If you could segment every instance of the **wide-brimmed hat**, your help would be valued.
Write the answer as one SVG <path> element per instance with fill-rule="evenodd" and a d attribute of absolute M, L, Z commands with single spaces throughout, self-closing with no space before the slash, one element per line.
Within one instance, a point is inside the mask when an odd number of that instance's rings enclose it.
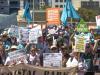
<path fill-rule="evenodd" d="M 17 49 L 17 46 L 16 45 L 12 45 L 10 49 Z"/>
<path fill-rule="evenodd" d="M 4 36 L 4 35 L 8 35 L 7 31 L 5 31 L 1 34 Z"/>
<path fill-rule="evenodd" d="M 50 48 L 50 49 L 57 48 L 57 46 L 56 45 L 52 45 Z"/>

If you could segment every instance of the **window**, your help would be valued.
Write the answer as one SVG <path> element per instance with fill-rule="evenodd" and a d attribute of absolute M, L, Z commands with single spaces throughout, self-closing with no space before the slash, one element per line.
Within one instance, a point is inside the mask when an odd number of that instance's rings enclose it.
<path fill-rule="evenodd" d="M 4 8 L 1 8 L 2 11 Z"/>
<path fill-rule="evenodd" d="M 60 5 L 60 8 L 63 8 L 63 5 Z"/>
<path fill-rule="evenodd" d="M 63 0 L 60 0 L 60 2 L 63 2 Z"/>
<path fill-rule="evenodd" d="M 4 3 L 2 0 L 0 3 Z"/>
<path fill-rule="evenodd" d="M 55 0 L 55 2 L 58 2 L 58 0 Z"/>
<path fill-rule="evenodd" d="M 57 5 L 55 5 L 55 7 L 60 7 Z"/>

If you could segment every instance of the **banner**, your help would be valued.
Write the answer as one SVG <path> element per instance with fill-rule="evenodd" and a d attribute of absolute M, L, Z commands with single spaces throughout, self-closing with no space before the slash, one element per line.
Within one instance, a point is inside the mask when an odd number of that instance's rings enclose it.
<path fill-rule="evenodd" d="M 19 27 L 14 25 L 13 25 L 9 28 L 8 32 L 9 36 L 10 36 L 14 37 L 19 38 Z"/>
<path fill-rule="evenodd" d="M 58 8 L 48 8 L 46 11 L 46 16 L 47 24 L 49 25 L 50 24 L 54 24 L 59 25 L 60 23 L 60 11 L 59 13 L 60 9 Z"/>
<path fill-rule="evenodd" d="M 29 41 L 29 32 L 30 30 L 26 28 L 22 27 L 21 27 L 19 31 L 20 33 L 19 32 L 20 36 L 20 40 L 18 40 L 25 43 Z"/>
<path fill-rule="evenodd" d="M 100 27 L 100 15 L 96 16 L 96 21 L 97 27 Z"/>
<path fill-rule="evenodd" d="M 30 65 L 20 64 L 21 65 L 17 65 L 12 67 L 3 66 L 5 67 L 0 67 L 0 75 L 76 75 L 77 68 L 48 68 L 38 67 Z"/>
<path fill-rule="evenodd" d="M 36 27 L 31 29 L 29 35 L 29 42 L 32 43 L 37 44 L 38 40 L 38 37 L 42 36 L 42 33 L 41 26 L 36 26 Z M 33 39 L 33 37 L 34 37 L 34 38 Z"/>
<path fill-rule="evenodd" d="M 44 53 L 43 56 L 43 67 L 61 67 L 62 65 L 62 53 Z"/>
<path fill-rule="evenodd" d="M 85 40 L 84 36 L 77 36 L 75 40 L 75 51 L 78 52 L 85 52 Z"/>

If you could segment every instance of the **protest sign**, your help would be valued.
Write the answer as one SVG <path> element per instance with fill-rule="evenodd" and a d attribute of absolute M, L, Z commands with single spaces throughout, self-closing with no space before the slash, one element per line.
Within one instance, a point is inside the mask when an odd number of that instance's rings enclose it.
<path fill-rule="evenodd" d="M 60 23 L 60 9 L 58 8 L 48 8 L 46 11 L 46 16 L 47 24 L 49 25 L 50 24 L 54 24 L 59 25 Z"/>
<path fill-rule="evenodd" d="M 23 19 L 24 9 L 20 9 L 19 11 L 18 9 L 17 21 L 19 22 L 23 21 L 21 22 L 25 22 L 25 21 L 24 17 Z"/>
<path fill-rule="evenodd" d="M 100 39 L 100 29 L 93 29 L 94 34 L 95 38 L 96 39 Z"/>
<path fill-rule="evenodd" d="M 30 30 L 29 37 L 29 42 L 32 43 L 37 44 L 38 40 L 38 37 L 42 36 L 42 33 L 41 26 L 37 26 L 35 27 Z"/>
<path fill-rule="evenodd" d="M 27 57 L 25 52 L 23 51 L 25 50 L 15 50 L 17 51 L 9 52 L 8 55 L 11 60 L 10 61 L 10 62 L 14 62 L 12 61 L 17 62 L 26 60 Z"/>
<path fill-rule="evenodd" d="M 62 54 L 60 53 L 44 53 L 43 56 L 43 66 L 46 67 L 61 67 L 62 65 Z"/>
<path fill-rule="evenodd" d="M 100 27 L 100 15 L 96 16 L 96 21 L 97 27 Z"/>
<path fill-rule="evenodd" d="M 9 36 L 10 36 L 14 37 L 19 38 L 19 27 L 17 26 L 12 25 L 9 29 L 8 32 Z"/>
<path fill-rule="evenodd" d="M 31 30 L 23 27 L 19 29 L 20 34 L 19 32 L 20 36 L 18 37 L 20 37 L 20 41 L 25 43 L 29 41 L 29 31 Z"/>
<path fill-rule="evenodd" d="M 85 40 L 84 36 L 77 36 L 75 40 L 75 50 L 73 51 L 78 52 L 85 52 Z"/>
<path fill-rule="evenodd" d="M 0 75 L 76 75 L 77 73 L 77 68 L 48 68 L 38 67 L 30 65 L 24 64 L 20 64 L 12 67 L 8 67 L 4 66 L 5 67 L 0 67 Z"/>

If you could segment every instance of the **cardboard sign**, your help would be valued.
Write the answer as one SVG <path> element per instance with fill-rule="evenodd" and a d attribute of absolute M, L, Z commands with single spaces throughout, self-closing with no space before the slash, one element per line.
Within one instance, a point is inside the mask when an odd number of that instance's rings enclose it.
<path fill-rule="evenodd" d="M 43 56 L 43 66 L 46 67 L 61 67 L 62 65 L 62 54 L 60 53 L 44 53 Z"/>
<path fill-rule="evenodd" d="M 60 23 L 60 9 L 58 8 L 48 8 L 46 11 L 46 16 L 47 24 L 49 25 L 50 24 L 54 24 L 59 25 Z"/>
<path fill-rule="evenodd" d="M 0 75 L 76 75 L 77 71 L 77 68 L 48 68 L 38 67 L 30 65 L 24 64 L 20 64 L 12 67 L 3 66 L 5 67 L 0 67 Z"/>
<path fill-rule="evenodd" d="M 11 36 L 14 37 L 19 38 L 19 27 L 17 26 L 12 25 L 10 29 L 9 27 L 8 33 L 10 37 Z"/>
<path fill-rule="evenodd" d="M 24 17 L 23 19 L 24 9 L 20 9 L 18 12 L 17 19 L 18 22 L 25 22 L 25 21 Z"/>
<path fill-rule="evenodd" d="M 31 29 L 29 35 L 29 42 L 32 43 L 37 44 L 38 40 L 38 37 L 42 36 L 42 33 L 41 26 L 36 26 L 36 27 Z"/>
<path fill-rule="evenodd" d="M 15 50 L 17 51 L 9 52 L 8 55 L 10 57 L 11 61 L 9 62 L 14 62 L 12 61 L 17 62 L 21 61 L 26 60 L 27 56 L 25 52 L 23 51 L 25 50 Z"/>
<path fill-rule="evenodd" d="M 100 29 L 92 29 L 92 32 L 93 30 L 95 40 L 100 39 Z"/>
<path fill-rule="evenodd" d="M 22 27 L 24 28 L 20 28 L 19 33 L 20 31 L 19 35 L 20 33 L 20 41 L 25 43 L 29 41 L 29 32 L 30 30 L 26 28 Z"/>
<path fill-rule="evenodd" d="M 78 36 L 77 38 L 76 36 L 75 43 L 75 52 L 85 52 L 85 40 L 84 36 L 82 37 L 83 36 Z"/>

